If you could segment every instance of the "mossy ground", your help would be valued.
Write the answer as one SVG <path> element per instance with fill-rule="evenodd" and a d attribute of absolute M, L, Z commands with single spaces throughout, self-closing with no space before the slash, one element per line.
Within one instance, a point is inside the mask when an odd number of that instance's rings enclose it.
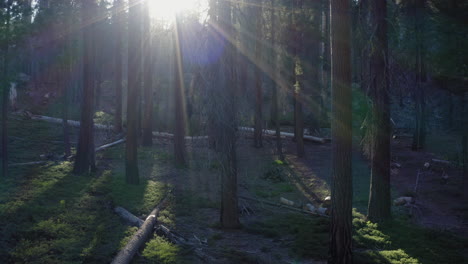
<path fill-rule="evenodd" d="M 98 155 L 100 170 L 93 174 L 77 176 L 71 173 L 72 162 L 51 162 L 43 166 L 32 168 L 23 167 L 13 169 L 9 178 L 1 180 L 0 189 L 0 259 L 5 262 L 22 263 L 107 263 L 137 229 L 125 225 L 112 211 L 115 205 L 122 206 L 138 216 L 144 216 L 157 204 L 172 186 L 159 179 L 163 169 L 152 165 L 155 160 L 163 164 L 171 163 L 171 155 L 163 149 L 152 149 L 142 148 L 139 153 L 141 167 L 152 176 L 137 186 L 126 186 L 123 169 L 123 146 L 118 146 Z M 394 212 L 394 220 L 378 225 L 366 221 L 361 212 L 365 212 L 368 194 L 368 176 L 367 166 L 356 161 L 354 168 L 354 205 L 357 209 L 354 213 L 354 242 L 356 263 L 435 263 L 467 263 L 463 251 L 468 244 L 468 240 L 450 233 L 417 227 L 399 212 Z M 245 225 L 241 231 L 283 241 L 293 259 L 310 259 L 323 260 L 327 258 L 329 219 L 282 212 L 277 214 L 267 214 Z M 60 141 L 59 126 L 30 121 L 26 122 L 13 121 L 11 125 L 11 135 L 25 140 L 14 139 L 11 146 L 12 159 L 15 163 L 35 160 L 46 151 L 60 153 L 62 145 L 43 142 L 35 139 Z M 294 169 L 290 164 L 281 164 L 273 160 L 260 160 L 256 177 L 246 172 L 243 176 L 252 180 L 247 181 L 253 194 L 260 198 L 273 199 L 283 196 L 300 199 L 296 186 L 289 181 Z M 196 220 L 202 208 L 218 209 L 220 205 L 195 192 L 186 192 L 171 199 L 170 205 L 161 212 L 160 220 L 170 226 L 176 224 L 181 217 L 190 217 Z M 191 263 L 190 252 L 159 238 L 154 238 L 146 245 L 137 261 L 143 263 Z M 234 248 L 226 248 L 220 251 L 233 261 L 255 262 L 251 255 L 246 255 Z M 215 247 L 225 236 L 222 230 L 213 227 L 217 231 L 208 237 L 208 244 Z M 202 216 L 197 223 L 212 226 L 213 222 L 206 221 Z M 36 133 L 33 137 L 24 131 L 25 126 Z M 271 251 L 270 247 L 262 247 L 262 253 Z M 187 169 L 178 172 L 187 173 Z"/>

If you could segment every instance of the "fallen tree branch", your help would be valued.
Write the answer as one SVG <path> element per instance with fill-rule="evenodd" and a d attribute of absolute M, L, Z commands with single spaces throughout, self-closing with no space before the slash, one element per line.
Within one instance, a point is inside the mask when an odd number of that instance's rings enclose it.
<path fill-rule="evenodd" d="M 95 149 L 95 152 L 98 152 L 106 149 L 110 147 L 124 143 L 127 140 L 124 138 L 121 139 L 116 141 L 108 144 L 103 145 Z"/>
<path fill-rule="evenodd" d="M 322 144 L 327 142 L 328 141 L 324 138 L 317 137 L 308 135 L 304 135 L 303 138 L 304 140 L 318 143 L 322 143 Z M 240 131 L 253 132 L 254 130 L 254 128 L 244 127 L 240 127 L 238 128 Z M 292 138 L 295 135 L 292 133 L 284 132 L 280 132 L 280 135 L 283 136 Z M 276 131 L 270 130 L 263 130 L 263 133 L 269 135 L 276 135 Z"/>
<path fill-rule="evenodd" d="M 329 216 L 327 215 L 316 213 L 309 211 L 282 204 L 269 201 L 265 200 L 262 200 L 244 196 L 237 196 L 240 198 L 245 200 L 249 200 L 254 201 L 260 203 L 268 204 L 268 205 L 280 207 L 294 211 L 300 212 L 305 214 L 314 215 L 318 216 L 325 217 L 329 218 Z"/>
<path fill-rule="evenodd" d="M 146 242 L 152 233 L 157 222 L 157 217 L 161 209 L 167 202 L 168 197 L 167 195 L 149 215 L 139 229 L 133 236 L 124 248 L 120 250 L 116 257 L 113 259 L 112 264 L 126 264 L 130 263 L 134 256 L 142 245 Z"/>

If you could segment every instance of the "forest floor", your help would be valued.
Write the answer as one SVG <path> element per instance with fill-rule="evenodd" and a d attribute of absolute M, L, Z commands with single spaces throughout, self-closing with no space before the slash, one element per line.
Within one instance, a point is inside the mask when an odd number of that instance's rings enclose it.
<path fill-rule="evenodd" d="M 12 176 L 0 185 L 0 259 L 8 263 L 108 263 L 137 228 L 126 226 L 113 211 L 114 206 L 121 206 L 143 219 L 168 191 L 172 191 L 169 205 L 161 212 L 158 220 L 196 245 L 190 248 L 173 245 L 158 237 L 153 238 L 133 263 L 207 263 L 194 254 L 194 250 L 204 253 L 211 262 L 220 263 L 325 263 L 328 251 L 328 218 L 303 214 L 281 207 L 240 199 L 242 229 L 236 230 L 224 230 L 219 227 L 219 161 L 204 141 L 187 141 L 190 164 L 186 169 L 173 167 L 172 143 L 169 139 L 155 138 L 153 148 L 139 148 L 139 160 L 142 183 L 138 186 L 127 186 L 124 181 L 124 145 L 115 146 L 97 155 L 98 172 L 85 176 L 76 176 L 71 173 L 71 163 L 62 161 L 54 154 L 62 152 L 60 126 L 31 120 L 11 120 L 11 163 L 37 161 L 42 153 L 48 155 L 50 162 L 45 165 L 12 168 Z M 355 263 L 466 263 L 468 259 L 466 228 L 466 208 L 462 205 L 457 189 L 459 177 L 455 168 L 445 171 L 451 177 L 446 184 L 441 184 L 437 172 L 421 177 L 417 193 L 413 193 L 417 170 L 433 157 L 430 153 L 410 151 L 406 140 L 394 141 L 394 158 L 402 167 L 392 175 L 393 197 L 415 195 L 417 208 L 411 216 L 409 207 L 393 207 L 394 220 L 378 225 L 366 221 L 365 217 L 369 188 L 369 169 L 366 161 L 356 153 L 353 158 L 354 216 Z M 293 142 L 285 140 L 286 163 L 277 161 L 274 151 L 274 141 L 267 137 L 261 150 L 251 147 L 251 139 L 242 134 L 238 139 L 239 195 L 278 203 L 282 196 L 300 206 L 309 203 L 319 206 L 324 198 L 329 195 L 330 155 L 331 144 L 306 144 L 306 158 L 296 159 Z M 116 136 L 102 131 L 97 136 L 96 145 L 107 143 Z M 77 142 L 77 130 L 72 133 L 72 141 Z"/>

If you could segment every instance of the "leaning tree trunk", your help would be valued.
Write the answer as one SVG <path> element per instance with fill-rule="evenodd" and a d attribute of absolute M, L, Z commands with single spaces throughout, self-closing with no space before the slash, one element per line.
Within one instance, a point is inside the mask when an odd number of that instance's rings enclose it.
<path fill-rule="evenodd" d="M 262 8 L 261 3 L 250 8 L 254 8 L 253 14 L 256 19 L 255 55 L 255 59 L 257 63 L 255 67 L 255 107 L 254 130 L 254 147 L 259 148 L 263 147 L 262 136 L 262 111 L 263 105 L 262 82 L 262 73 L 260 68 L 262 57 L 261 51 L 262 21 L 261 17 L 262 15 Z"/>
<path fill-rule="evenodd" d="M 174 27 L 174 62 L 173 64 L 175 77 L 174 88 L 175 123 L 174 130 L 174 151 L 175 161 L 176 165 L 181 166 L 187 166 L 185 140 L 184 140 L 186 131 L 185 100 L 184 89 L 183 66 L 182 53 L 182 49 L 181 44 L 179 40 L 180 36 L 180 28 L 178 16 L 176 16 L 176 21 Z"/>
<path fill-rule="evenodd" d="M 93 43 L 95 25 L 92 23 L 83 28 L 83 41 L 84 45 L 83 56 L 83 96 L 81 114 L 81 123 L 79 135 L 79 139 L 73 173 L 81 174 L 95 168 L 93 139 L 94 135 L 93 113 L 94 111 L 94 58 L 94 41 Z M 94 0 L 83 1 L 83 21 L 93 21 L 96 7 Z"/>
<path fill-rule="evenodd" d="M 370 220 L 378 222 L 389 219 L 391 215 L 390 178 L 390 161 L 391 163 L 390 146 L 391 129 L 390 120 L 390 106 L 388 78 L 387 53 L 387 4 L 385 0 L 372 0 L 370 4 L 372 24 L 375 28 L 374 37 L 373 50 L 370 56 L 371 72 L 370 93 L 373 100 L 371 108 L 372 114 L 372 120 L 370 125 L 371 141 L 371 175 L 370 192 L 368 210 L 368 216 Z"/>
<path fill-rule="evenodd" d="M 129 1 L 129 11 L 128 15 L 129 25 L 128 62 L 129 68 L 128 66 L 127 119 L 127 130 L 126 153 L 126 182 L 129 184 L 139 184 L 139 173 L 137 152 L 138 150 L 138 102 L 141 83 L 141 67 L 142 53 L 141 48 L 142 34 L 139 16 L 143 10 L 141 1 L 135 0 Z"/>
<path fill-rule="evenodd" d="M 330 244 L 330 257 L 328 263 L 339 264 L 352 263 L 352 172 L 351 168 L 352 148 L 352 109 L 350 41 L 350 2 L 347 0 L 331 0 L 331 17 L 332 83 L 332 173 L 331 196 L 332 198 Z"/>
<path fill-rule="evenodd" d="M 2 165 L 1 172 L 4 178 L 8 177 L 8 107 L 9 91 L 9 87 L 10 83 L 7 81 L 8 77 L 9 61 L 9 52 L 10 30 L 10 20 L 11 16 L 10 11 L 11 6 L 9 3 L 6 10 L 6 22 L 5 29 L 6 33 L 4 39 L 4 44 L 3 49 L 4 53 L 3 70 L 3 78 L 4 84 L 0 83 L 0 87 L 3 86 L 2 111 L 2 136 L 1 161 Z"/>

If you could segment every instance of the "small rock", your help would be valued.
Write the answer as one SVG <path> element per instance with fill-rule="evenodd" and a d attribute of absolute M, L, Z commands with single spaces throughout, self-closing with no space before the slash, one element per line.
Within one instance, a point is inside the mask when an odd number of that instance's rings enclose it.
<path fill-rule="evenodd" d="M 412 197 L 400 197 L 394 200 L 394 204 L 395 206 L 399 206 L 407 204 L 414 203 L 414 198 Z"/>

